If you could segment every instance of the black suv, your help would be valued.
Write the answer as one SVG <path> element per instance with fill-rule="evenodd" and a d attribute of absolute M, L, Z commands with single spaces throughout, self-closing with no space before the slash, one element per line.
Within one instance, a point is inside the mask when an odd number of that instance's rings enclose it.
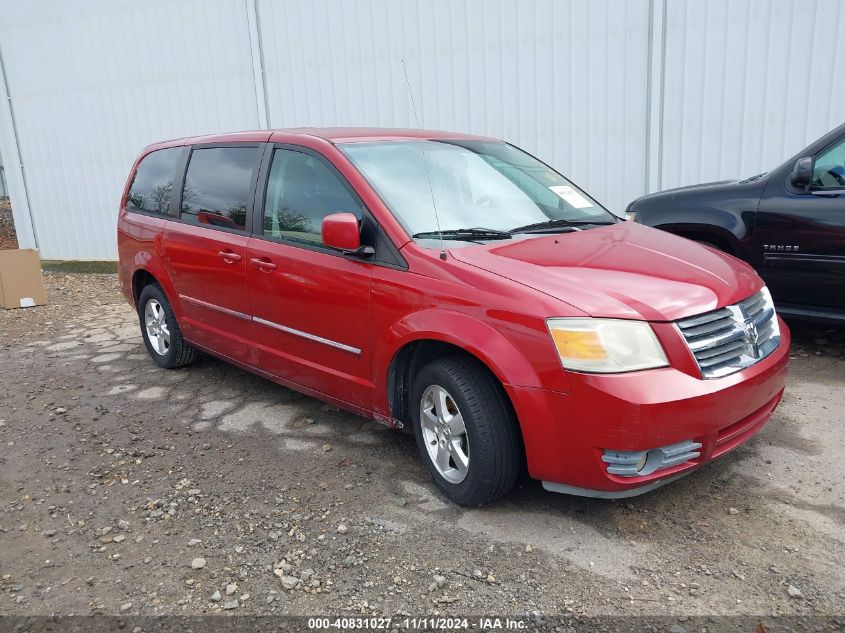
<path fill-rule="evenodd" d="M 731 180 L 677 188 L 641 197 L 628 205 L 627 212 L 635 221 L 701 242 L 731 254 L 751 264 L 765 280 L 782 315 L 845 324 L 845 123 L 827 134 L 772 171 L 739 181 Z"/>

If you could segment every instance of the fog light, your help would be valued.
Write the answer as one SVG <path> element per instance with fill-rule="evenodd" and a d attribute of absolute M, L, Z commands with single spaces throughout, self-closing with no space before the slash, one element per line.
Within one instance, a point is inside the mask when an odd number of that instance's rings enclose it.
<path fill-rule="evenodd" d="M 619 476 L 628 477 L 646 476 L 658 470 L 669 468 L 687 462 L 700 456 L 701 444 L 692 440 L 687 440 L 671 445 L 647 450 L 633 451 L 620 451 L 605 449 L 602 459 L 607 465 L 608 473 Z"/>
<path fill-rule="evenodd" d="M 649 456 L 648 452 L 644 452 L 638 461 L 635 467 L 638 473 L 642 471 L 646 465 L 648 460 L 648 456 Z"/>

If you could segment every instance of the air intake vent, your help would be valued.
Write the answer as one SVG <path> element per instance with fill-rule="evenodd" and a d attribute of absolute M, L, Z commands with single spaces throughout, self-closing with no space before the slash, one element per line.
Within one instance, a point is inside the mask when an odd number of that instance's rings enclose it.
<path fill-rule="evenodd" d="M 632 477 L 648 475 L 656 471 L 682 464 L 699 457 L 702 444 L 691 439 L 674 444 L 649 450 L 631 451 L 618 451 L 605 449 L 602 459 L 607 465 L 608 472 L 617 476 Z"/>
<path fill-rule="evenodd" d="M 780 344 L 780 333 L 773 303 L 768 289 L 764 287 L 761 291 L 740 303 L 701 315 L 676 322 L 698 364 L 704 378 L 719 378 L 753 365 L 772 353 Z"/>

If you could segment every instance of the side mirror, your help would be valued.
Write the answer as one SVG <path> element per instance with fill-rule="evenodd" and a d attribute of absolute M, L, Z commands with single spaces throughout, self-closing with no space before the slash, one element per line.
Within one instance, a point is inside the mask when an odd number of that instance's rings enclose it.
<path fill-rule="evenodd" d="M 369 256 L 374 254 L 374 248 L 367 246 L 362 246 L 360 240 L 360 229 L 357 217 L 353 213 L 341 212 L 328 215 L 323 218 L 321 229 L 321 236 L 324 245 L 340 250 L 346 253 L 362 256 Z"/>
<path fill-rule="evenodd" d="M 796 187 L 807 187 L 812 181 L 814 166 L 814 159 L 811 157 L 804 157 L 797 160 L 790 177 L 790 183 Z"/>

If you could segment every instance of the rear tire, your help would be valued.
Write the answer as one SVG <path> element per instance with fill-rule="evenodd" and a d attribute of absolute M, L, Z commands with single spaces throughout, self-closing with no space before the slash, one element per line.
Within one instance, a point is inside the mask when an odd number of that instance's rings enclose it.
<path fill-rule="evenodd" d="M 522 445 L 517 422 L 504 393 L 493 377 L 478 362 L 466 357 L 454 356 L 434 360 L 418 372 L 412 389 L 411 414 L 417 443 L 422 459 L 439 489 L 452 501 L 460 505 L 478 506 L 491 502 L 509 492 L 518 478 L 522 462 Z"/>
<path fill-rule="evenodd" d="M 188 365 L 196 359 L 198 351 L 185 342 L 171 305 L 161 288 L 156 284 L 149 284 L 142 289 L 138 303 L 138 314 L 143 340 L 148 352 L 155 362 L 162 367 L 172 369 Z"/>

